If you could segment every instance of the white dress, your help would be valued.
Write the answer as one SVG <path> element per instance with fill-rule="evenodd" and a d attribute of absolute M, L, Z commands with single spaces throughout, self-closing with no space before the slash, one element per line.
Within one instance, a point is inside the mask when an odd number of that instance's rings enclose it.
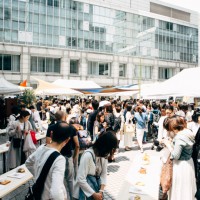
<path fill-rule="evenodd" d="M 173 152 L 176 148 L 176 153 L 171 153 L 175 155 L 175 157 L 173 161 L 173 171 L 172 186 L 169 192 L 169 196 L 168 200 L 195 200 L 196 188 L 196 181 L 195 177 L 194 164 L 192 158 L 188 160 L 179 160 L 180 157 L 184 148 L 188 148 L 189 145 L 192 149 L 192 143 L 183 141 L 183 137 L 180 137 L 179 132 L 178 134 L 179 140 L 176 140 Z M 187 134 L 189 130 L 186 129 L 186 130 L 181 131 Z M 177 145 L 176 142 L 180 144 Z"/>
<path fill-rule="evenodd" d="M 124 132 L 124 145 L 126 148 L 126 146 L 128 147 L 132 147 L 132 145 L 133 141 L 132 143 L 134 132 L 132 133 L 128 133 Z M 132 117 L 132 116 L 130 112 L 128 111 L 126 114 L 126 120 L 125 125 L 129 124 L 132 124 L 133 126 Z M 130 119 L 130 123 L 129 122 Z"/>

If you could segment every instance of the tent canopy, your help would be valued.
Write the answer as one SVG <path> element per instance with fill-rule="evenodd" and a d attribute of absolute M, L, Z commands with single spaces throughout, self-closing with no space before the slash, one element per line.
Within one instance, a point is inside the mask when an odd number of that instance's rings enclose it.
<path fill-rule="evenodd" d="M 21 90 L 19 86 L 9 82 L 9 81 L 6 80 L 2 77 L 0 77 L 0 95 L 13 94 L 18 94 L 20 93 L 25 89 L 27 88 L 22 89 L 21 87 Z"/>
<path fill-rule="evenodd" d="M 54 84 L 55 83 L 51 83 L 35 78 L 33 78 L 39 82 L 39 85 L 35 91 L 35 94 L 38 95 L 78 95 L 83 94 L 79 92 L 71 89 L 67 87 Z"/>
<path fill-rule="evenodd" d="M 69 88 L 76 89 L 88 89 L 101 88 L 101 86 L 100 86 L 94 82 L 93 81 L 83 80 L 69 80 L 63 79 L 59 79 L 55 81 L 52 83 L 60 86 L 65 86 Z"/>
<path fill-rule="evenodd" d="M 155 87 L 153 87 L 149 88 L 149 90 L 145 92 L 144 96 L 149 96 L 147 97 L 151 98 L 154 96 L 182 96 L 199 97 L 200 95 L 200 67 L 196 67 L 198 68 L 193 68 L 185 69 L 171 78 L 159 84 Z"/>

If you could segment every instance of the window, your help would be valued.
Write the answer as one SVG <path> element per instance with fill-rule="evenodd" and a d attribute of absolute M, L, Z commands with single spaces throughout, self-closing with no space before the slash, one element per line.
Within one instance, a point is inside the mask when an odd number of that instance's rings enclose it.
<path fill-rule="evenodd" d="M 93 62 L 92 62 L 89 62 L 88 73 L 90 75 L 94 75 L 98 76 L 99 75 L 110 76 L 110 63 Z"/>
<path fill-rule="evenodd" d="M 70 74 L 78 74 L 79 72 L 79 61 L 77 60 L 70 60 Z"/>
<path fill-rule="evenodd" d="M 0 70 L 4 70 L 8 71 L 19 72 L 20 70 L 20 56 L 18 55 L 1 54 L 0 54 Z"/>
<path fill-rule="evenodd" d="M 138 78 L 147 79 L 151 79 L 152 73 L 152 67 L 150 66 L 143 66 L 139 67 L 141 66 L 136 66 L 135 69 L 135 76 Z"/>
<path fill-rule="evenodd" d="M 159 68 L 159 79 L 167 79 L 171 78 L 174 74 L 174 69 L 170 68 Z"/>
<path fill-rule="evenodd" d="M 119 67 L 119 77 L 126 77 L 126 64 L 120 64 Z"/>
<path fill-rule="evenodd" d="M 60 73 L 60 58 L 54 58 L 38 57 L 31 57 L 31 72 L 39 72 L 46 73 L 44 72 L 53 73 Z"/>

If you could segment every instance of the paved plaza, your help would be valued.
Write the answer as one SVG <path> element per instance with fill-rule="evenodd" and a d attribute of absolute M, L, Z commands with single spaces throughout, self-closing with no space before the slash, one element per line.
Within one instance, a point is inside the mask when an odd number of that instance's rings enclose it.
<path fill-rule="evenodd" d="M 108 171 L 107 182 L 106 191 L 104 197 L 105 200 L 122 200 L 118 198 L 120 190 L 125 182 L 125 178 L 133 161 L 133 159 L 138 155 L 136 154 L 141 154 L 136 144 L 133 145 L 133 150 L 131 151 L 124 151 L 124 149 L 122 145 L 121 144 L 124 142 L 121 142 L 120 145 L 120 150 L 118 154 L 116 154 L 116 162 L 115 162 L 108 164 Z M 27 192 L 27 191 L 29 184 L 26 184 L 16 190 L 10 194 L 3 198 L 3 200 L 9 200 L 13 199 L 14 200 L 22 200 Z M 6 142 L 7 138 L 5 136 L 1 136 L 0 141 L 1 144 Z M 144 146 L 144 150 L 149 149 L 150 149 L 151 145 L 152 144 L 147 144 L 145 145 Z M 1 156 L 0 165 L 0 172 L 2 175 L 2 158 Z M 31 183 L 32 185 L 32 180 Z"/>

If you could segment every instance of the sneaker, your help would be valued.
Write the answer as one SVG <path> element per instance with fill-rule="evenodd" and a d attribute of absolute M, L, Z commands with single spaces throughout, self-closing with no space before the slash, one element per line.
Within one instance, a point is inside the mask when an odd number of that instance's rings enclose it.
<path fill-rule="evenodd" d="M 142 154 L 144 152 L 142 148 L 140 151 Z"/>

